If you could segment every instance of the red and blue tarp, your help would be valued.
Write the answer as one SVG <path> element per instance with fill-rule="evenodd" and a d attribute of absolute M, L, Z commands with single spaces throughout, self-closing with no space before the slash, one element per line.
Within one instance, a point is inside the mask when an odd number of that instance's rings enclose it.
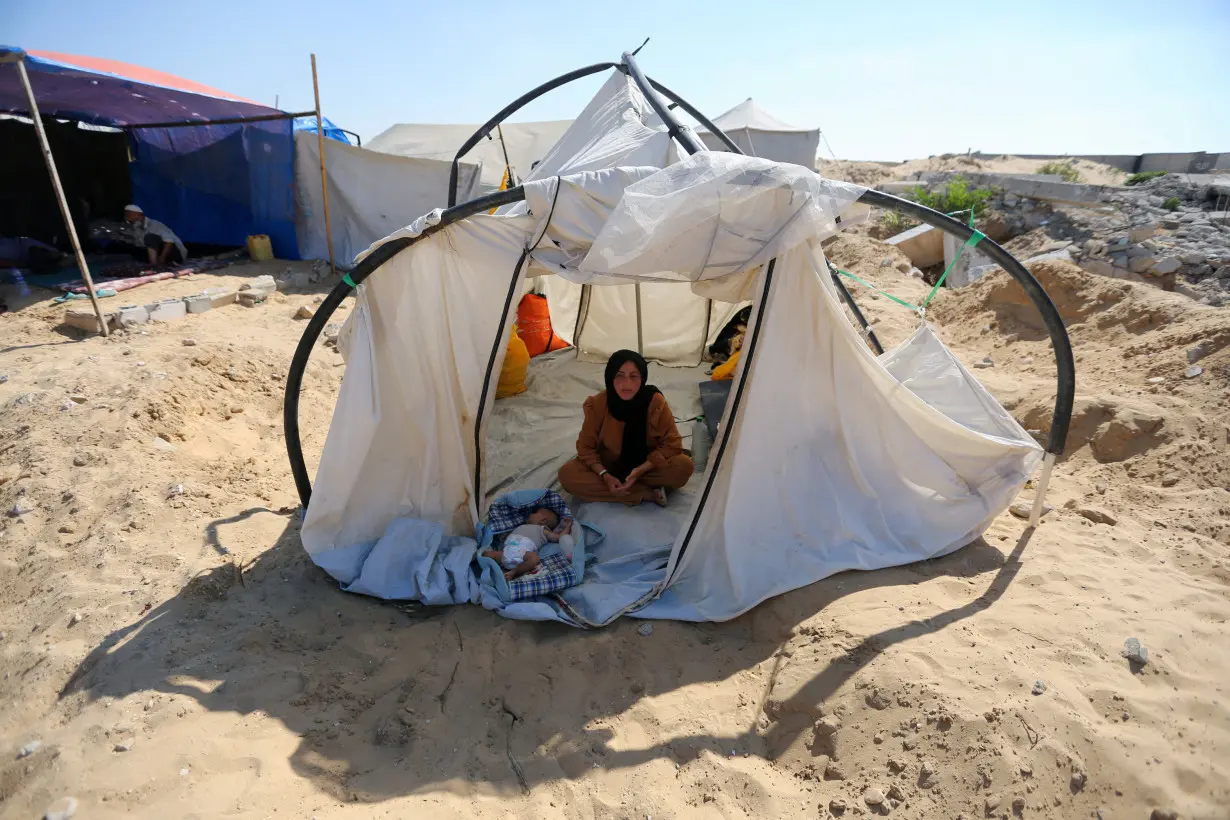
<path fill-rule="evenodd" d="M 28 101 L 13 59 L 23 60 L 41 115 L 123 129 L 130 135 L 133 160 L 129 167 L 134 199 L 148 214 L 170 226 L 185 242 L 242 246 L 250 234 L 268 234 L 276 256 L 297 259 L 297 243 L 294 228 L 294 197 L 292 120 L 279 110 L 174 75 L 113 60 L 0 46 L 0 113 L 29 116 Z M 283 117 L 266 121 L 218 124 L 216 120 Z M 141 127 L 169 123 L 185 123 L 177 127 Z"/>

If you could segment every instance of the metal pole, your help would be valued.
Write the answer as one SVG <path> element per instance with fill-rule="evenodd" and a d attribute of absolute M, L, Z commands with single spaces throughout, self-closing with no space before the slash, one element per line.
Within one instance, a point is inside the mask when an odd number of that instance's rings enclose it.
<path fill-rule="evenodd" d="M 448 197 L 448 206 L 452 209 L 456 204 L 460 159 L 509 116 L 531 101 L 558 87 L 577 79 L 615 67 L 616 63 L 599 63 L 582 68 L 560 76 L 531 90 L 508 105 L 481 126 L 458 150 L 451 164 Z"/>
<path fill-rule="evenodd" d="M 1044 458 L 1042 473 L 1038 482 L 1035 501 L 1030 512 L 1029 523 L 1029 528 L 1037 528 L 1045 507 L 1045 498 L 1056 457 L 1055 453 L 1047 452 Z"/>
<path fill-rule="evenodd" d="M 635 293 L 636 322 L 637 326 L 637 353 L 643 356 L 643 337 L 642 314 L 641 287 L 639 282 L 634 285 Z"/>
<path fill-rule="evenodd" d="M 24 64 L 24 58 L 15 62 L 28 99 L 29 113 L 35 127 L 41 147 L 79 268 L 88 289 L 89 296 L 99 322 L 100 331 L 104 337 L 109 335 L 107 323 L 97 297 L 94 286 L 76 231 L 39 112 L 34 94 Z"/>
<path fill-rule="evenodd" d="M 656 91 L 639 68 L 632 54 L 625 52 L 622 57 L 622 62 L 657 115 L 668 128 L 668 133 L 679 142 L 690 156 L 707 149 L 691 129 L 677 120 L 664 104 Z"/>
<path fill-rule="evenodd" d="M 507 187 L 513 187 L 519 183 L 513 174 L 513 170 L 507 150 L 506 144 L 502 132 L 502 125 L 497 125 L 497 131 L 500 140 L 503 156 L 505 160 L 508 183 Z"/>
<path fill-rule="evenodd" d="M 1075 368 L 1070 340 L 1063 320 L 1046 291 L 1030 272 L 1014 257 L 997 243 L 989 239 L 983 239 L 977 249 L 997 264 L 1020 285 L 1039 313 L 1050 337 L 1057 367 L 1057 393 L 1046 451 L 1056 455 L 1063 453 L 1072 414 L 1075 389 Z M 965 241 L 973 235 L 974 229 L 965 223 L 921 205 L 874 189 L 868 189 L 860 196 L 860 202 L 903 213 Z"/>
<path fill-rule="evenodd" d="M 323 203 L 328 251 L 331 270 L 332 275 L 336 275 L 336 268 L 332 238 L 327 183 L 327 178 L 324 135 L 317 75 L 316 58 L 314 52 L 311 56 L 312 73 L 315 102 L 315 112 L 318 128 L 318 142 L 322 185 Z"/>

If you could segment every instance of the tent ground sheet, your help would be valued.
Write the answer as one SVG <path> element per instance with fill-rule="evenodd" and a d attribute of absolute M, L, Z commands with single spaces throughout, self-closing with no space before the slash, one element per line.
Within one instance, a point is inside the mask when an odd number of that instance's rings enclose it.
<path fill-rule="evenodd" d="M 575 518 L 592 527 L 587 538 L 587 565 L 582 584 L 539 598 L 510 602 L 501 599 L 491 580 L 476 570 L 476 541 L 467 534 L 447 535 L 438 524 L 402 518 L 390 522 L 382 538 L 316 555 L 317 563 L 341 580 L 345 590 L 392 600 L 414 600 L 429 604 L 476 603 L 512 619 L 555 620 L 582 626 L 601 625 L 624 613 L 645 617 L 689 619 L 689 613 L 671 604 L 671 596 L 651 601 L 664 576 L 674 541 L 691 516 L 701 475 L 699 470 L 686 487 L 671 494 L 666 509 L 649 502 L 633 507 L 610 503 L 584 503 L 568 497 Z M 485 474 L 487 499 L 492 500 L 515 490 L 558 488 L 558 468 L 576 455 L 575 443 L 582 424 L 584 399 L 603 390 L 603 365 L 578 361 L 572 349 L 532 359 L 524 393 L 496 401 L 486 423 Z M 703 368 L 670 368 L 651 365 L 650 379 L 665 395 L 689 450 L 701 411 L 698 383 L 706 378 Z"/>

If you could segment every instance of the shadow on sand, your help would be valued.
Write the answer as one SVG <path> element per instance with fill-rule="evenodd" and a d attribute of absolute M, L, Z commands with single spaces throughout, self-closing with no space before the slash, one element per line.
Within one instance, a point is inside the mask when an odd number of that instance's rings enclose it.
<path fill-rule="evenodd" d="M 60 695 L 67 698 L 121 698 L 145 690 L 189 697 L 206 709 L 246 714 L 260 709 L 301 737 L 290 763 L 296 772 L 341 801 L 372 801 L 437 790 L 497 793 L 524 791 L 553 780 L 579 777 L 596 764 L 605 769 L 634 766 L 658 757 L 682 764 L 708 749 L 724 757 L 733 750 L 769 757 L 791 744 L 806 727 L 777 722 L 762 734 L 752 724 L 735 733 L 688 736 L 634 750 L 613 750 L 604 720 L 635 708 L 637 702 L 693 684 L 725 680 L 774 656 L 796 626 L 846 594 L 913 583 L 936 576 L 967 577 L 995 573 L 984 593 L 970 603 L 923 620 L 911 620 L 869 637 L 823 666 L 788 702 L 784 711 L 801 711 L 826 699 L 888 647 L 944 629 L 996 603 L 1016 576 L 1029 534 L 1006 556 L 980 539 L 949 556 L 900 568 L 842 574 L 779 597 L 728 624 L 655 623 L 652 636 L 637 635 L 638 621 L 626 618 L 603 630 L 584 632 L 556 624 L 507 621 L 477 607 L 458 606 L 408 614 L 397 607 L 343 592 L 308 559 L 300 543 L 297 517 L 292 516 L 274 545 L 248 565 L 225 564 L 195 578 L 180 593 L 111 635 L 79 665 Z M 217 521 L 206 528 L 211 544 L 223 549 Z"/>

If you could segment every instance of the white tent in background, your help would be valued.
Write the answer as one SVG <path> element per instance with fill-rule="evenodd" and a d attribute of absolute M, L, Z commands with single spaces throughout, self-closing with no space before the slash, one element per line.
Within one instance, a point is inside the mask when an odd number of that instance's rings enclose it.
<path fill-rule="evenodd" d="M 377 241 L 435 207 L 447 202 L 451 161 L 392 156 L 332 140 L 325 140 L 333 247 L 338 263 L 349 266 L 358 254 Z M 294 135 L 295 143 L 294 169 L 296 198 L 295 221 L 300 257 L 306 259 L 329 259 L 320 176 L 320 154 L 317 134 L 298 130 Z M 478 195 L 479 166 L 464 161 L 459 168 L 458 188 L 461 202 Z"/>
<path fill-rule="evenodd" d="M 348 365 L 301 534 L 310 556 L 353 591 L 437 603 L 476 602 L 512 617 L 597 625 L 624 614 L 693 620 L 729 620 L 767 598 L 844 570 L 892 566 L 941 555 L 971 542 L 1009 505 L 1043 456 L 1040 448 L 924 324 L 902 345 L 877 358 L 845 316 L 820 248 L 825 238 L 866 212 L 860 187 L 827 180 L 796 166 L 727 153 L 703 152 L 682 160 L 633 79 L 615 71 L 598 95 L 544 159 L 517 206 L 443 225 L 436 210 L 372 247 L 414 239 L 359 285 L 357 303 L 341 337 Z M 494 391 L 523 279 L 539 275 L 577 290 L 585 352 L 599 358 L 640 340 L 650 356 L 700 350 L 710 305 L 754 304 L 747 338 L 707 469 L 664 510 L 582 504 L 574 509 L 578 521 L 601 521 L 607 532 L 582 583 L 549 598 L 502 602 L 469 568 L 477 545 L 474 534 L 488 507 L 491 475 L 505 461 L 555 464 L 571 455 L 572 437 L 538 433 L 540 420 L 518 396 L 495 405 Z M 590 383 L 595 368 L 562 351 L 551 387 Z M 557 298 L 550 304 L 560 332 L 574 326 L 557 318 L 568 308 Z M 489 443 L 497 426 L 514 432 Z M 547 413 L 562 413 L 556 393 Z"/>
<path fill-rule="evenodd" d="M 713 119 L 713 123 L 724 132 L 747 154 L 781 162 L 793 163 L 814 170 L 820 134 L 820 130 L 796 127 L 783 122 L 766 111 L 750 97 L 742 103 Z M 727 150 L 722 142 L 713 134 L 703 129 L 698 129 L 698 134 L 710 150 Z"/>
<path fill-rule="evenodd" d="M 569 120 L 516 123 L 504 123 L 467 153 L 463 160 L 481 165 L 480 194 L 499 189 L 505 168 L 505 148 L 518 180 L 528 178 L 533 163 L 542 159 L 573 123 Z M 475 124 L 395 124 L 369 141 L 367 147 L 374 151 L 402 156 L 439 160 L 450 164 L 460 148 L 480 126 Z M 459 192 L 458 202 L 466 201 Z M 504 137 L 501 144 L 500 131 Z"/>

